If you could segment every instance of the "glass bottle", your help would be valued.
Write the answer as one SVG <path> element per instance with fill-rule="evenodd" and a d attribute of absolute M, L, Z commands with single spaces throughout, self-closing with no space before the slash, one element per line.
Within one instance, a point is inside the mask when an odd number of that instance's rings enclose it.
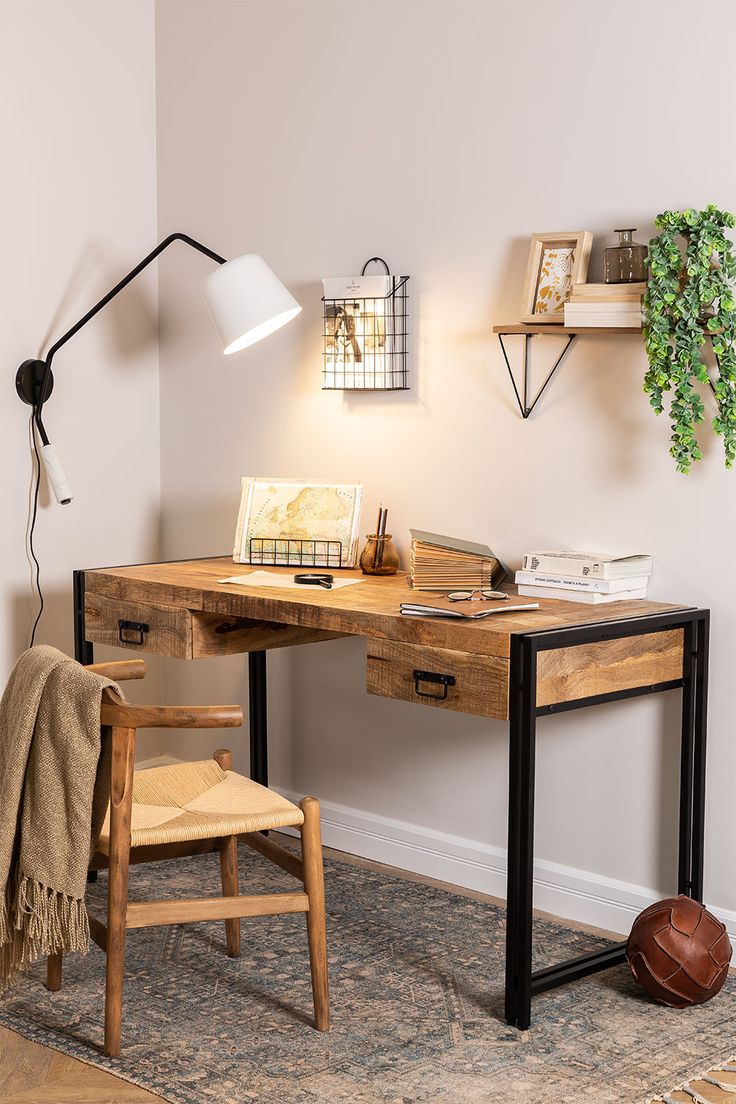
<path fill-rule="evenodd" d="M 360 566 L 363 573 L 369 575 L 395 575 L 399 566 L 399 559 L 397 550 L 393 542 L 391 534 L 380 536 L 370 533 L 367 537 L 367 542 L 360 557 Z"/>
<path fill-rule="evenodd" d="M 636 228 L 629 229 L 618 229 L 613 232 L 619 233 L 619 245 L 609 247 L 604 250 L 604 279 L 606 283 L 619 283 L 642 282 L 647 280 L 646 247 L 633 241 L 632 236 Z"/>

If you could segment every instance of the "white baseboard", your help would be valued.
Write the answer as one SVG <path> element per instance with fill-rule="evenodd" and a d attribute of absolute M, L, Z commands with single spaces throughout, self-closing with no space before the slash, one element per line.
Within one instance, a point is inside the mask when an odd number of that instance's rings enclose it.
<path fill-rule="evenodd" d="M 327 846 L 428 877 L 502 898 L 506 896 L 506 850 L 469 839 L 354 809 L 327 801 L 321 801 L 323 843 Z M 534 867 L 534 906 L 557 916 L 626 935 L 639 912 L 667 893 L 539 859 Z M 736 911 L 719 908 L 708 901 L 710 909 L 723 921 L 732 937 L 736 937 Z M 295 804 L 302 795 L 274 786 Z"/>

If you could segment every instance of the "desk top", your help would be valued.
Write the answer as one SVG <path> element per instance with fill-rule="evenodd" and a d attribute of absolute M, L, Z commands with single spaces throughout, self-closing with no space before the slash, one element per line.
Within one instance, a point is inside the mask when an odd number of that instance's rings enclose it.
<path fill-rule="evenodd" d="M 409 589 L 405 573 L 384 577 L 364 577 L 359 570 L 341 570 L 335 574 L 341 578 L 360 578 L 358 585 L 332 590 L 267 588 L 218 583 L 219 578 L 249 573 L 253 566 L 234 564 L 230 557 L 215 558 L 87 570 L 84 575 L 87 591 L 123 600 L 178 607 L 195 611 L 295 625 L 350 635 L 366 636 L 502 657 L 510 655 L 510 639 L 515 633 L 563 628 L 663 613 L 689 607 L 645 600 L 592 605 L 539 598 L 540 609 L 506 615 L 498 614 L 481 621 L 405 617 L 399 613 L 400 602 L 408 600 L 432 602 L 432 593 Z M 269 567 L 268 571 L 291 576 L 299 569 Z"/>

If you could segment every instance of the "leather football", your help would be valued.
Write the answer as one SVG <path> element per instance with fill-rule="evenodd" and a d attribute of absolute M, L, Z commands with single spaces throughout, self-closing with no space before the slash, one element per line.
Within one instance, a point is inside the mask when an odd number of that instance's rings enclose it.
<path fill-rule="evenodd" d="M 732 948 L 724 925 L 701 904 L 685 895 L 664 899 L 646 908 L 635 920 L 626 946 L 626 956 L 634 978 L 656 1000 L 671 1007 L 682 1008 L 706 1002 L 719 992 L 727 977 Z"/>

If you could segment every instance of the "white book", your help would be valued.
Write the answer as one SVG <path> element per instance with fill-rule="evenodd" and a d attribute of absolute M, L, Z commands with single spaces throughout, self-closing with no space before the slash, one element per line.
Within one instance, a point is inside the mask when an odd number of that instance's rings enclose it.
<path fill-rule="evenodd" d="M 642 317 L 641 312 L 627 312 L 604 314 L 599 312 L 588 314 L 581 314 L 576 311 L 569 311 L 565 306 L 564 317 L 564 324 L 569 327 L 574 326 L 597 328 L 640 328 L 642 324 Z"/>
<path fill-rule="evenodd" d="M 614 602 L 646 598 L 646 587 L 614 593 L 604 594 L 593 592 L 586 592 L 572 591 L 568 589 L 528 585 L 519 585 L 518 590 L 519 595 L 529 597 L 538 597 L 565 600 L 571 602 L 591 604 L 602 604 Z"/>
<path fill-rule="evenodd" d="M 653 567 L 652 557 L 644 554 L 626 554 L 619 556 L 605 553 L 571 550 L 565 551 L 532 551 L 525 554 L 522 561 L 522 569 L 535 572 L 545 572 L 579 578 L 587 578 L 610 579 L 651 575 Z"/>
<path fill-rule="evenodd" d="M 623 300 L 611 301 L 600 300 L 596 301 L 569 301 L 565 303 L 565 308 L 580 314 L 597 314 L 636 313 L 641 311 L 641 306 L 637 300 Z"/>
<path fill-rule="evenodd" d="M 553 573 L 518 570 L 515 576 L 515 583 L 520 584 L 551 587 L 604 594 L 646 588 L 649 576 L 644 575 L 606 580 L 588 577 L 582 578 Z"/>
<path fill-rule="evenodd" d="M 627 284 L 614 284 L 596 283 L 574 284 L 570 290 L 569 302 L 599 300 L 607 302 L 614 301 L 630 301 L 640 299 L 645 294 L 647 285 L 643 282 Z"/>

